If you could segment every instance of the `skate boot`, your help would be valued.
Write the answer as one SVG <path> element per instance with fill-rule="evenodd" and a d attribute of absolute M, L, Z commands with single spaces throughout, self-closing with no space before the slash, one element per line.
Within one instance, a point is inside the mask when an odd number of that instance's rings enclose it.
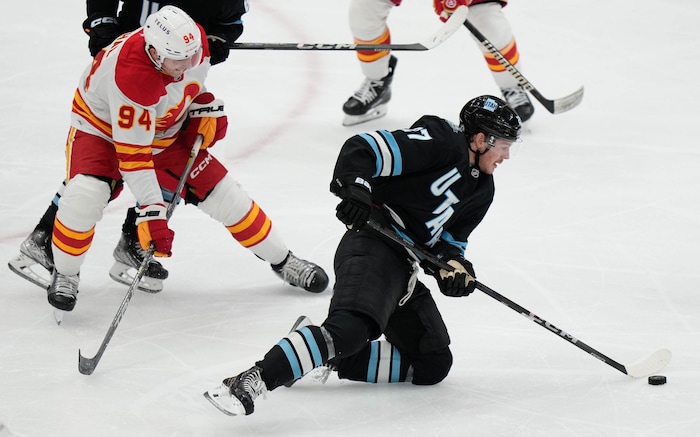
<path fill-rule="evenodd" d="M 54 269 L 53 259 L 51 249 L 51 232 L 41 229 L 36 229 L 20 244 L 20 254 L 15 258 L 8 262 L 8 266 L 13 272 L 44 289 L 48 288 L 51 282 L 50 276 Z"/>
<path fill-rule="evenodd" d="M 136 274 L 148 252 L 142 249 L 137 237 L 134 235 L 123 233 L 113 252 L 115 262 L 109 272 L 111 278 L 118 282 L 127 285 L 131 285 Z M 160 292 L 163 288 L 163 280 L 168 277 L 168 271 L 157 261 L 151 259 L 148 264 L 147 270 L 141 279 L 137 288 L 145 292 L 154 293 Z"/>
<path fill-rule="evenodd" d="M 48 302 L 55 308 L 62 311 L 72 311 L 75 306 L 77 298 L 79 279 L 79 275 L 64 275 L 54 270 L 51 283 L 47 290 Z"/>
<path fill-rule="evenodd" d="M 363 82 L 360 87 L 346 102 L 343 106 L 343 110 L 346 115 L 343 121 L 343 126 L 349 126 L 385 116 L 388 110 L 387 105 L 391 98 L 391 84 L 397 61 L 397 57 L 391 56 L 389 63 L 389 73 L 384 77 L 378 80 L 366 78 Z"/>
<path fill-rule="evenodd" d="M 509 107 L 515 111 L 520 117 L 523 123 L 531 118 L 534 113 L 534 107 L 530 100 L 528 95 L 524 88 L 520 85 L 515 86 L 517 87 L 507 88 L 503 88 L 501 89 L 503 96 Z"/>
<path fill-rule="evenodd" d="M 251 415 L 254 411 L 254 401 L 258 396 L 267 392 L 267 388 L 261 377 L 262 368 L 255 366 L 248 370 L 234 377 L 225 379 L 220 387 L 204 393 L 205 398 L 211 402 L 214 406 L 227 415 Z"/>
<path fill-rule="evenodd" d="M 328 276 L 322 268 L 315 264 L 297 257 L 290 251 L 285 260 L 280 264 L 272 266 L 273 271 L 286 282 L 291 285 L 300 287 L 312 293 L 319 293 L 324 291 L 328 285 L 329 281 Z"/>

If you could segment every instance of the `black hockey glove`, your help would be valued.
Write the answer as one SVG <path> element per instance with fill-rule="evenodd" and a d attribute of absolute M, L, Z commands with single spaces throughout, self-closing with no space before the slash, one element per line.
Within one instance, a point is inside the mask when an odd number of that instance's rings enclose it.
<path fill-rule="evenodd" d="M 447 260 L 447 264 L 455 268 L 451 272 L 444 269 L 440 269 L 435 276 L 437 280 L 440 290 L 444 295 L 452 297 L 459 297 L 466 296 L 472 293 L 476 286 L 476 276 L 471 262 L 460 257 Z"/>
<path fill-rule="evenodd" d="M 89 37 L 88 45 L 91 56 L 95 56 L 105 47 L 114 41 L 114 39 L 122 33 L 115 17 L 105 17 L 93 16 L 86 19 L 83 23 L 83 29 Z"/>
<path fill-rule="evenodd" d="M 210 56 L 210 61 L 211 65 L 215 65 L 225 61 L 229 57 L 229 52 L 228 43 L 224 37 L 215 35 L 208 35 L 207 37 L 209 46 Z"/>
<path fill-rule="evenodd" d="M 343 181 L 336 179 L 330 183 L 330 191 L 342 199 L 336 208 L 336 217 L 350 229 L 358 231 L 365 227 L 370 216 L 372 202 L 371 187 L 368 182 L 359 176 L 355 178 L 349 178 Z"/>

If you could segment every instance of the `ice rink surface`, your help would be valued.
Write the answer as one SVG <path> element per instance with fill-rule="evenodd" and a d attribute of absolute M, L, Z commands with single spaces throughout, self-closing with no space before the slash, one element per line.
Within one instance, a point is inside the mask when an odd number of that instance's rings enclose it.
<path fill-rule="evenodd" d="M 305 380 L 259 399 L 252 417 L 227 417 L 203 400 L 202 392 L 249 367 L 285 334 L 300 313 L 322 322 L 332 291 L 314 295 L 281 283 L 265 264 L 237 244 L 223 228 L 193 206 L 180 206 L 173 215 L 174 257 L 163 262 L 171 273 L 161 294 L 136 294 L 93 376 L 78 374 L 78 348 L 91 357 L 97 350 L 127 290 L 107 277 L 125 209 L 134 201 L 128 190 L 108 206 L 81 274 L 81 289 L 76 309 L 57 327 L 43 291 L 4 268 L 0 269 L 0 421 L 17 437 L 74 436 L 544 436 L 687 437 L 700 435 L 700 237 L 700 149 L 697 138 L 700 58 L 700 2 L 687 0 L 665 2 L 611 0 L 600 6 L 587 1 L 513 0 L 506 10 L 520 47 L 522 73 L 548 98 L 560 97 L 585 84 L 584 102 L 572 111 L 554 116 L 538 105 L 517 154 L 496 171 L 497 198 L 483 224 L 473 233 L 467 255 L 484 283 L 619 362 L 630 364 L 664 346 L 674 353 L 662 387 L 620 373 L 479 292 L 460 301 L 444 297 L 427 277 L 450 330 L 455 363 L 449 376 L 437 386 L 373 385 L 331 379 L 324 385 Z M 341 105 L 362 81 L 353 52 L 234 51 L 227 62 L 212 69 L 208 87 L 226 102 L 230 123 L 228 137 L 212 150 L 270 216 L 295 254 L 319 263 L 332 275 L 332 258 L 344 227 L 334 217 L 335 200 L 327 189 L 337 153 L 345 139 L 358 132 L 406 127 L 424 113 L 455 119 L 464 102 L 477 95 L 498 92 L 467 29 L 463 29 L 431 52 L 400 52 L 388 116 L 353 128 L 341 126 Z M 0 30 L 4 60 L 0 80 L 0 141 L 2 145 L 0 259 L 8 261 L 40 218 L 64 175 L 64 147 L 74 86 L 90 59 L 82 30 L 85 2 L 42 2 L 0 4 Z M 241 42 L 349 42 L 346 0 L 252 0 Z M 393 43 L 416 42 L 440 26 L 429 0 L 406 1 L 390 17 Z"/>

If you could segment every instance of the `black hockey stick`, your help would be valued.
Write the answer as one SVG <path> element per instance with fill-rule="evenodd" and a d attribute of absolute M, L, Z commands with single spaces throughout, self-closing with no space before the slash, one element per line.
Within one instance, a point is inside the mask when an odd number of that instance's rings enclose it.
<path fill-rule="evenodd" d="M 96 355 L 91 358 L 84 357 L 79 348 L 79 373 L 86 375 L 91 375 L 94 371 L 106 349 L 123 316 L 134 293 L 141 279 L 145 273 L 152 258 L 156 247 L 152 244 L 148 251 L 135 275 L 135 276 L 106 334 Z M 180 195 L 200 149 L 203 139 L 202 135 L 198 135 L 191 150 L 188 160 L 175 192 L 166 212 L 166 218 L 169 219 L 172 215 L 176 206 L 180 199 Z"/>
<path fill-rule="evenodd" d="M 568 111 L 579 105 L 583 98 L 584 88 L 582 87 L 573 93 L 564 97 L 553 100 L 545 98 L 500 52 L 474 25 L 465 19 L 464 25 L 497 60 L 503 67 L 513 75 L 520 84 L 528 91 L 552 114 L 557 114 Z"/>
<path fill-rule="evenodd" d="M 646 376 L 664 368 L 671 361 L 671 352 L 667 349 L 661 349 L 655 352 L 648 357 L 631 365 L 626 366 L 612 359 L 561 329 L 555 326 L 516 303 L 476 280 L 476 288 L 496 300 L 563 339 L 586 352 L 595 358 L 623 373 L 636 378 Z M 450 271 L 454 268 L 426 250 L 405 239 L 392 230 L 385 227 L 370 219 L 368 226 L 377 232 L 395 242 L 400 244 L 418 256 L 443 269 Z"/>
<path fill-rule="evenodd" d="M 440 28 L 433 34 L 419 42 L 404 44 L 363 44 L 341 43 L 235 43 L 229 46 L 230 49 L 236 49 L 259 50 L 263 49 L 272 50 L 296 50 L 309 51 L 313 50 L 332 51 L 387 51 L 391 50 L 400 51 L 422 51 L 429 50 L 437 46 L 443 42 L 456 32 L 466 20 L 468 9 L 466 6 L 460 6 Z"/>

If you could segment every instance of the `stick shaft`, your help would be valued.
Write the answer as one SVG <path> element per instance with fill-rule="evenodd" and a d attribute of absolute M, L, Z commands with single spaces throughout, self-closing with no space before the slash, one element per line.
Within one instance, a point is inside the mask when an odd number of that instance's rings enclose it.
<path fill-rule="evenodd" d="M 625 366 L 614 360 L 545 320 L 536 315 L 530 311 L 485 285 L 476 280 L 476 288 L 496 300 L 541 326 L 566 341 L 621 372 L 627 374 Z M 402 237 L 392 230 L 387 228 L 372 220 L 370 220 L 367 225 L 372 229 L 407 248 L 436 266 L 449 271 L 453 270 L 453 267 L 426 250 L 409 241 Z"/>
<path fill-rule="evenodd" d="M 146 271 L 154 253 L 155 247 L 151 245 L 138 270 L 132 282 L 113 319 L 96 355 L 91 358 L 84 357 L 79 350 L 79 373 L 89 375 L 93 373 L 117 328 L 140 281 Z M 170 218 L 176 206 L 180 199 L 180 194 L 191 170 L 202 143 L 203 137 L 199 134 L 194 144 L 182 175 L 180 179 L 172 200 L 166 212 L 166 219 Z"/>

